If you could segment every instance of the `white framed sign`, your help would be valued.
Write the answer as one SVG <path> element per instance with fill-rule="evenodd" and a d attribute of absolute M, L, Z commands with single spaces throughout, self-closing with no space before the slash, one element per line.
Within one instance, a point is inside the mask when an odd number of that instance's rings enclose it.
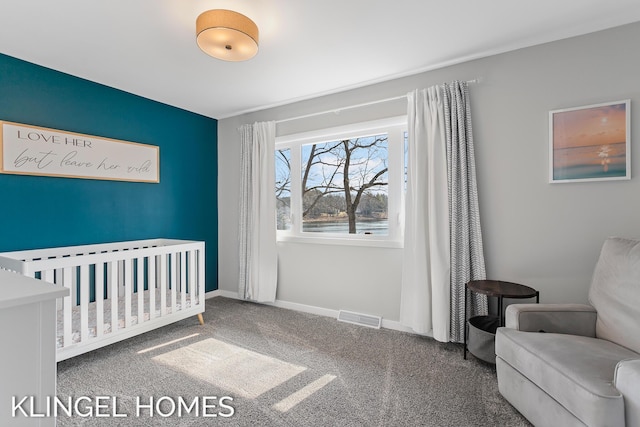
<path fill-rule="evenodd" d="M 159 147 L 150 145 L 112 139 L 4 121 L 0 121 L 0 173 L 90 179 L 159 183 Z"/>

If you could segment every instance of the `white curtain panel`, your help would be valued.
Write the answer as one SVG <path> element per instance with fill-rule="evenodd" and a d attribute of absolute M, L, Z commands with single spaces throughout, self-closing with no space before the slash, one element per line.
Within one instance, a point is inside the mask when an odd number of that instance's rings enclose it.
<path fill-rule="evenodd" d="M 239 275 L 239 298 L 259 302 L 274 302 L 276 297 L 277 273 L 276 220 L 275 215 L 276 211 L 274 191 L 275 185 L 275 122 L 257 122 L 252 125 L 244 125 L 240 128 L 241 136 L 241 183 L 240 206 L 239 245 L 240 270 Z"/>
<path fill-rule="evenodd" d="M 437 341 L 448 342 L 450 337 L 450 258 L 449 209 L 447 179 L 447 166 L 443 100 L 443 87 L 435 86 L 427 89 L 417 90 L 408 94 L 408 147 L 407 184 L 405 208 L 405 232 L 401 295 L 400 322 L 418 333 L 431 334 Z"/>

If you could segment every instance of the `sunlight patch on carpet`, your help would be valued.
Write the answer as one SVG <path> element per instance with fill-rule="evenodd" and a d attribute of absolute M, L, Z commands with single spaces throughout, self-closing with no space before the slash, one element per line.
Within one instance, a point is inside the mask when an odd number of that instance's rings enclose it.
<path fill-rule="evenodd" d="M 274 405 L 273 408 L 282 412 L 286 412 L 328 384 L 336 378 L 336 376 L 327 374 L 307 385 Z"/>
<path fill-rule="evenodd" d="M 250 398 L 256 398 L 306 370 L 307 368 L 289 363 L 211 338 L 171 351 L 161 354 L 151 359 L 188 375 L 196 379 L 206 381 L 224 390 L 230 394 Z"/>
<path fill-rule="evenodd" d="M 199 333 L 195 333 L 181 338 L 176 339 L 154 346 L 138 351 L 137 354 L 142 354 L 159 349 L 160 348 L 165 347 L 169 345 L 195 337 L 200 335 Z"/>

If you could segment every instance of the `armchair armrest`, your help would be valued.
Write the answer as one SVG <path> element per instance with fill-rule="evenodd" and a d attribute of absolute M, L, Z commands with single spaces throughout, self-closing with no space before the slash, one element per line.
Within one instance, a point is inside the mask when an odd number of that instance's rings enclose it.
<path fill-rule="evenodd" d="M 624 399 L 625 417 L 627 426 L 640 426 L 640 359 L 620 361 L 616 367 L 614 378 L 614 385 L 618 391 L 622 394 Z"/>
<path fill-rule="evenodd" d="M 506 327 L 513 328 L 521 331 L 558 333 L 584 336 L 589 337 L 595 337 L 595 332 L 597 312 L 592 306 L 580 304 L 512 304 L 507 307 L 505 313 L 505 323 Z"/>

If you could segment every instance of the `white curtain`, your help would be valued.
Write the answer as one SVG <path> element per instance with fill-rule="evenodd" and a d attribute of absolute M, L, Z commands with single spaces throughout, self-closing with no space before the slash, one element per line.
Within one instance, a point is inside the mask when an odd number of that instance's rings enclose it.
<path fill-rule="evenodd" d="M 277 263 L 275 203 L 275 122 L 257 122 L 252 125 L 244 125 L 240 128 L 241 136 L 241 183 L 240 206 L 239 245 L 240 270 L 239 275 L 239 298 L 260 302 L 275 302 L 277 279 Z"/>
<path fill-rule="evenodd" d="M 408 150 L 407 185 L 405 207 L 405 233 L 401 296 L 400 323 L 422 334 L 432 333 L 437 341 L 449 342 L 450 320 L 450 266 L 449 213 L 443 98 L 442 87 L 435 86 L 427 89 L 417 90 L 408 94 Z"/>
<path fill-rule="evenodd" d="M 486 279 L 479 212 L 470 108 L 467 83 L 458 81 L 408 93 L 408 150 L 405 240 L 402 276 L 400 321 L 420 334 L 432 333 L 435 340 L 461 342 L 463 338 L 466 310 L 470 315 L 487 313 L 487 296 L 475 294 L 469 299 L 470 307 L 464 307 L 465 284 L 470 280 Z"/>

